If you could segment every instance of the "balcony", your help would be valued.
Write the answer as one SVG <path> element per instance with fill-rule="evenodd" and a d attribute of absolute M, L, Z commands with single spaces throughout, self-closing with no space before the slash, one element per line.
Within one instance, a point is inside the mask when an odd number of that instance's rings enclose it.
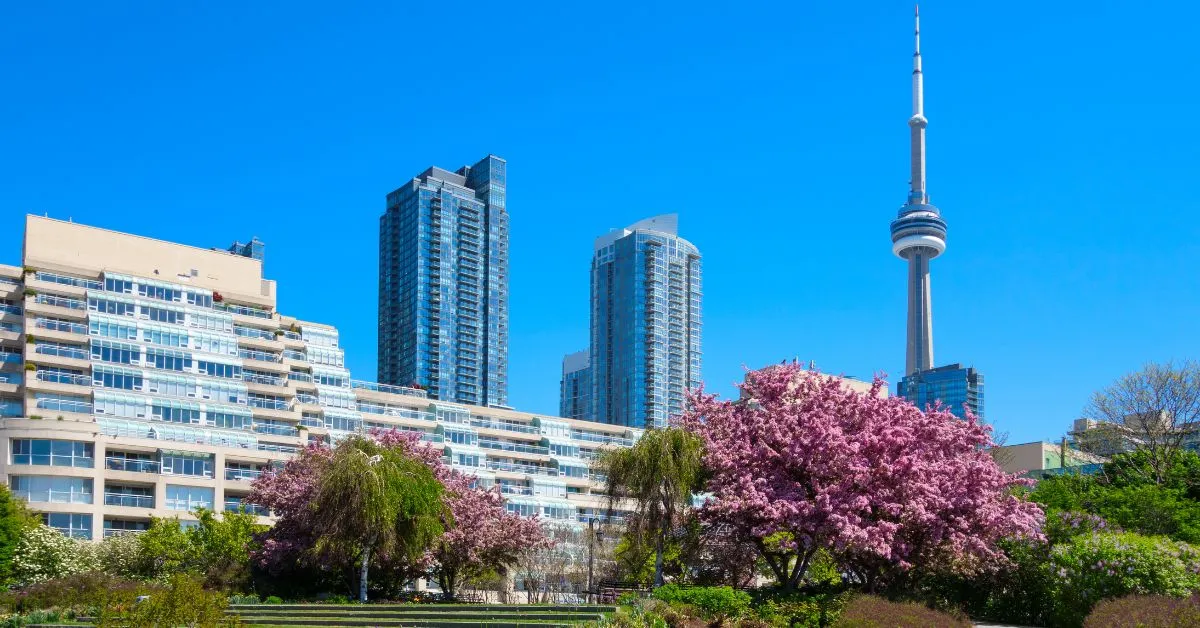
<path fill-rule="evenodd" d="M 38 318 L 35 321 L 35 327 L 39 329 L 65 333 L 84 335 L 88 335 L 88 328 L 86 324 L 56 319 Z"/>
<path fill-rule="evenodd" d="M 128 529 L 104 528 L 103 533 L 103 538 L 107 538 L 115 536 L 119 536 L 129 534 L 140 534 L 145 532 L 145 529 Z"/>
<path fill-rule="evenodd" d="M 225 479 L 231 481 L 254 481 L 262 475 L 263 471 L 258 469 L 225 468 Z"/>
<path fill-rule="evenodd" d="M 51 371 L 42 369 L 35 372 L 35 379 L 43 382 L 78 386 L 91 387 L 93 378 L 89 375 L 59 372 Z"/>
<path fill-rule="evenodd" d="M 105 467 L 110 470 L 143 473 L 160 473 L 160 462 L 153 460 L 135 459 L 131 459 L 116 457 L 107 457 L 105 460 Z"/>
<path fill-rule="evenodd" d="M 222 303 L 214 303 L 214 309 L 238 315 L 262 319 L 269 319 L 273 318 L 273 314 L 266 310 L 240 305 Z"/>
<path fill-rule="evenodd" d="M 12 494 L 23 499 L 27 502 L 34 503 L 59 503 L 82 504 L 92 504 L 94 497 L 92 493 L 75 491 L 44 490 L 34 491 L 27 491 L 13 490 Z"/>
<path fill-rule="evenodd" d="M 282 363 L 282 355 L 262 351 L 247 349 L 239 349 L 238 352 L 239 357 L 249 360 L 272 363 Z"/>
<path fill-rule="evenodd" d="M 490 470 L 506 471 L 516 473 L 555 476 L 559 475 L 558 470 L 554 468 L 534 465 L 504 462 L 493 460 L 487 460 L 486 464 L 486 468 Z"/>
<path fill-rule="evenodd" d="M 545 455 L 549 455 L 549 448 L 544 446 L 538 446 L 498 441 L 478 440 L 478 446 L 482 448 L 523 453 Z"/>
<path fill-rule="evenodd" d="M 259 516 L 270 517 L 270 511 L 266 508 L 258 505 L 245 503 L 240 500 L 234 499 L 226 499 L 223 504 L 225 512 L 236 512 L 241 511 Z"/>
<path fill-rule="evenodd" d="M 277 375 L 243 372 L 242 377 L 244 382 L 270 386 L 282 387 L 286 386 L 286 378 Z"/>
<path fill-rule="evenodd" d="M 265 424 L 254 424 L 252 430 L 257 433 L 293 437 L 298 436 L 299 432 L 297 428 L 293 426 L 289 426 Z"/>
<path fill-rule="evenodd" d="M 137 508 L 146 508 L 150 509 L 154 508 L 154 497 L 151 495 L 147 495 L 116 493 L 106 493 L 104 495 L 104 504 L 110 506 L 117 506 Z"/>
<path fill-rule="evenodd" d="M 86 361 L 89 359 L 89 353 L 82 348 L 51 344 L 46 344 L 40 343 L 35 346 L 34 354 Z"/>
<path fill-rule="evenodd" d="M 500 490 L 502 494 L 511 495 L 533 495 L 533 488 L 529 486 L 525 486 L 504 484 L 499 484 Z"/>
<path fill-rule="evenodd" d="M 91 415 L 93 407 L 91 403 L 84 402 L 50 398 L 36 399 L 36 407 L 40 409 Z"/>
<path fill-rule="evenodd" d="M 385 393 L 423 398 L 427 398 L 427 393 L 425 390 L 418 388 L 377 383 L 358 380 L 351 380 L 351 389 L 366 390 Z"/>

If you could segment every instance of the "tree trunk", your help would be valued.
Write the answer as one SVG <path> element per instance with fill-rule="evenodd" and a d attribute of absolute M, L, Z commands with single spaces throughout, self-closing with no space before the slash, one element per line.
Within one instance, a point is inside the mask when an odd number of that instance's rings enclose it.
<path fill-rule="evenodd" d="M 362 604 L 367 602 L 368 570 L 371 551 L 369 546 L 365 546 L 363 550 L 360 569 L 359 594 L 359 600 Z"/>
<path fill-rule="evenodd" d="M 654 582 L 654 587 L 660 587 L 664 585 L 663 566 L 664 561 L 665 539 L 668 529 L 664 526 L 659 532 L 656 542 L 655 571 Z"/>
<path fill-rule="evenodd" d="M 443 567 L 439 579 L 439 585 L 441 586 L 445 600 L 450 601 L 455 599 L 455 594 L 457 575 L 454 571 Z"/>

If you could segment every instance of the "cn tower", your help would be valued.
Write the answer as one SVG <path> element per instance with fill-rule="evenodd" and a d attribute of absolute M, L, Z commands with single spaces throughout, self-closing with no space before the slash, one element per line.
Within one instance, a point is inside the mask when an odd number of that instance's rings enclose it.
<path fill-rule="evenodd" d="M 890 223 L 894 254 L 908 262 L 908 297 L 906 361 L 905 376 L 933 368 L 932 321 L 929 262 L 943 252 L 946 246 L 947 226 L 938 209 L 930 203 L 926 188 L 925 130 L 928 123 L 923 111 L 923 80 L 920 49 L 919 24 L 919 10 L 915 15 L 915 50 L 913 58 L 912 88 L 913 112 L 909 120 L 911 171 L 910 190 L 906 204 L 899 210 L 897 219 Z"/>

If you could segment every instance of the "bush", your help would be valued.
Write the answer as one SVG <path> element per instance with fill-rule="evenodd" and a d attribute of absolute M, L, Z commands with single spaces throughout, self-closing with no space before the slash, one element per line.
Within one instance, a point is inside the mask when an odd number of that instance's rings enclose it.
<path fill-rule="evenodd" d="M 70 538 L 45 525 L 39 525 L 23 531 L 15 547 L 11 569 L 13 579 L 20 584 L 29 585 L 44 581 L 97 570 L 99 566 L 97 562 L 93 546 L 88 542 Z"/>
<path fill-rule="evenodd" d="M 971 622 L 961 617 L 936 611 L 915 603 L 898 603 L 867 595 L 853 597 L 846 606 L 840 618 L 833 624 L 834 628 L 970 628 Z"/>
<path fill-rule="evenodd" d="M 850 593 L 833 591 L 815 592 L 786 592 L 769 589 L 755 592 L 753 609 L 758 618 L 772 625 L 793 628 L 821 628 L 829 625 L 838 618 L 850 597 Z"/>
<path fill-rule="evenodd" d="M 114 606 L 122 603 L 129 604 L 139 595 L 152 592 L 152 588 L 144 584 L 98 572 L 89 572 L 41 582 L 16 591 L 7 592 L 3 598 L 4 605 L 14 613 L 30 613 L 34 611 L 59 608 L 89 614 L 106 606 Z"/>
<path fill-rule="evenodd" d="M 1101 601 L 1095 607 L 1084 622 L 1084 628 L 1188 628 L 1200 625 L 1200 595 L 1194 595 L 1189 598 L 1177 598 L 1162 596 L 1131 596 Z"/>
<path fill-rule="evenodd" d="M 243 595 L 235 594 L 228 597 L 228 602 L 230 605 L 249 604 L 260 604 L 261 602 L 259 596 L 251 594 Z"/>
<path fill-rule="evenodd" d="M 653 591 L 654 598 L 672 605 L 682 604 L 696 607 L 706 619 L 738 618 L 747 614 L 751 605 L 751 598 L 749 594 L 727 586 L 713 587 L 692 587 L 684 588 L 674 584 L 667 584 Z"/>
<path fill-rule="evenodd" d="M 127 619 L 123 621 L 114 617 L 98 623 L 99 627 L 124 625 L 145 626 L 189 626 L 197 628 L 211 628 L 242 625 L 236 616 L 226 615 L 227 599 L 218 592 L 205 591 L 199 581 L 187 576 L 178 574 L 170 578 L 168 587 L 134 606 Z"/>
<path fill-rule="evenodd" d="M 283 604 L 283 600 L 280 597 L 272 595 L 267 597 L 263 602 L 265 604 Z"/>
<path fill-rule="evenodd" d="M 1054 623 L 1069 626 L 1080 626 L 1093 605 L 1102 599 L 1133 594 L 1183 597 L 1200 588 L 1200 549 L 1185 543 L 1127 533 L 1100 533 L 1074 538 L 1051 549 L 1049 568 L 1056 579 Z"/>

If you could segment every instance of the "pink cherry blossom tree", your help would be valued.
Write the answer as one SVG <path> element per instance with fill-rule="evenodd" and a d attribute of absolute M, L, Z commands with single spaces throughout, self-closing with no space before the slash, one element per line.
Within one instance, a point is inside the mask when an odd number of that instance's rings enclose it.
<path fill-rule="evenodd" d="M 752 542 L 783 588 L 796 588 L 818 550 L 825 548 L 839 560 L 841 567 L 871 589 L 916 567 L 941 566 L 966 571 L 1004 563 L 996 542 L 1009 537 L 1039 537 L 1043 514 L 1037 505 L 1015 497 L 1012 490 L 1024 482 L 1004 473 L 985 450 L 992 444 L 990 429 L 971 416 L 962 421 L 940 406 L 922 411 L 900 398 L 882 396 L 885 383 L 877 378 L 869 393 L 854 392 L 838 380 L 792 363 L 750 372 L 740 386 L 741 398 L 729 402 L 698 391 L 681 423 L 703 439 L 711 496 L 700 512 L 705 519 L 733 530 L 737 537 Z"/>
<path fill-rule="evenodd" d="M 499 488 L 483 489 L 474 486 L 474 477 L 451 471 L 443 477 L 452 520 L 445 522 L 447 530 L 433 548 L 431 557 L 440 588 L 448 598 L 453 598 L 464 578 L 514 565 L 523 551 L 548 547 L 550 542 L 537 517 L 527 518 L 507 511 Z"/>

